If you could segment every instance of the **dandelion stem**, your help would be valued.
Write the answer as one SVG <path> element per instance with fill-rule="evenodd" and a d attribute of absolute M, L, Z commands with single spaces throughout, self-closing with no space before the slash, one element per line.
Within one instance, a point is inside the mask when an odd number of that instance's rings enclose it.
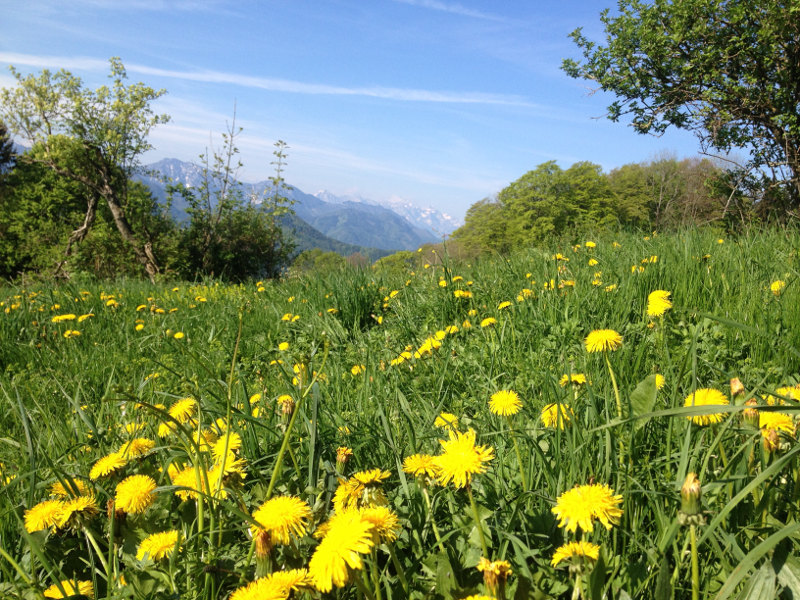
<path fill-rule="evenodd" d="M 373 595 L 364 583 L 359 573 L 354 571 L 353 576 L 353 581 L 358 589 L 366 600 L 376 600 Z"/>
<path fill-rule="evenodd" d="M 692 577 L 692 600 L 699 600 L 700 596 L 700 589 L 699 566 L 696 536 L 696 525 L 690 525 L 691 564 Z"/>
<path fill-rule="evenodd" d="M 428 512 L 434 534 L 441 552 L 445 554 L 445 550 L 434 516 L 427 486 L 422 485 L 421 488 Z"/>
<path fill-rule="evenodd" d="M 513 427 L 510 417 L 506 416 L 511 435 L 518 463 L 523 489 L 524 492 L 528 491 L 528 486 L 522 459 L 517 438 L 516 432 Z"/>
<path fill-rule="evenodd" d="M 382 600 L 380 581 L 380 571 L 378 563 L 377 549 L 374 545 L 371 553 L 372 559 L 371 563 L 371 567 L 373 582 L 373 587 L 376 600 Z"/>
<path fill-rule="evenodd" d="M 483 553 L 483 556 L 489 558 L 490 556 L 482 526 L 479 515 L 470 484 L 466 486 L 475 522 L 476 527 L 478 531 Z"/>

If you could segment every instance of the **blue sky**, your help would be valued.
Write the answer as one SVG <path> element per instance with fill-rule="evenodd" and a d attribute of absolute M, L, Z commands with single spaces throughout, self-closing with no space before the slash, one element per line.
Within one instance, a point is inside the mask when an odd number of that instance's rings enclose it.
<path fill-rule="evenodd" d="M 0 0 L 0 87 L 13 85 L 8 64 L 25 73 L 66 68 L 93 88 L 107 82 L 108 57 L 120 56 L 131 80 L 169 91 L 154 108 L 172 116 L 172 122 L 152 130 L 150 141 L 156 147 L 143 158 L 146 163 L 167 157 L 193 161 L 212 144 L 217 146 L 236 106 L 244 181 L 262 180 L 272 174 L 273 143 L 280 138 L 290 145 L 286 180 L 309 194 L 324 188 L 336 194 L 358 194 L 377 201 L 398 197 L 461 217 L 471 204 L 495 193 L 542 162 L 555 159 L 564 168 L 580 160 L 596 162 L 606 170 L 668 152 L 680 157 L 695 155 L 699 145 L 687 132 L 669 132 L 660 138 L 637 135 L 628 126 L 601 118 L 612 98 L 559 71 L 562 58 L 579 56 L 567 34 L 581 25 L 589 37 L 602 40 L 599 11 L 615 2 L 564 0 L 559 2 L 448 0 L 96 0 Z"/>

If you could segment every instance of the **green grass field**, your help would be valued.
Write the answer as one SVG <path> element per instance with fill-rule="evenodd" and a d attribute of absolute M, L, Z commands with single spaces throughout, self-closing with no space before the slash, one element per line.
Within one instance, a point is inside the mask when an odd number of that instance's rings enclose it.
<path fill-rule="evenodd" d="M 796 444 L 800 372 L 800 233 L 772 230 L 723 239 L 711 232 L 611 238 L 459 264 L 438 253 L 418 253 L 419 264 L 402 272 L 347 271 L 248 285 L 125 282 L 0 289 L 0 486 L 0 597 L 193 598 L 201 599 L 336 598 L 800 598 L 800 477 Z M 671 293 L 661 316 L 648 315 L 648 296 L 657 289 Z M 696 505 L 697 488 L 680 490 L 692 472 L 702 485 L 701 508 Z"/>

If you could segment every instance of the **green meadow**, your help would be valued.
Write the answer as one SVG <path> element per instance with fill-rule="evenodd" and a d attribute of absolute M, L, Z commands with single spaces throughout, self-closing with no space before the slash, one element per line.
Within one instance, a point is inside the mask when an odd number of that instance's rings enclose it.
<path fill-rule="evenodd" d="M 345 269 L 245 284 L 122 281 L 0 288 L 0 597 L 18 599 L 77 597 L 210 599 L 333 598 L 491 598 L 797 598 L 800 594 L 800 489 L 797 436 L 800 371 L 800 233 L 778 228 L 731 236 L 700 229 L 671 234 L 603 236 L 466 262 L 450 260 L 446 247 L 425 248 L 405 263 L 379 269 Z"/>

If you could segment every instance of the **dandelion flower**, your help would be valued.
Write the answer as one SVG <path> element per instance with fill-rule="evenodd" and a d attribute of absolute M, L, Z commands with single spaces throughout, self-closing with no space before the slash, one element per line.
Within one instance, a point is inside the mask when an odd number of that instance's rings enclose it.
<path fill-rule="evenodd" d="M 141 514 L 152 504 L 155 499 L 154 491 L 157 486 L 155 480 L 147 475 L 133 475 L 128 477 L 116 486 L 116 493 L 115 500 L 116 508 L 132 514 Z"/>
<path fill-rule="evenodd" d="M 563 545 L 556 550 L 550 564 L 555 567 L 561 562 L 565 560 L 576 560 L 583 561 L 588 560 L 593 562 L 598 561 L 600 546 L 584 541 L 572 542 Z"/>
<path fill-rule="evenodd" d="M 197 402 L 192 398 L 184 398 L 177 401 L 170 406 L 169 411 L 169 415 L 179 423 L 184 424 L 193 416 L 197 408 Z"/>
<path fill-rule="evenodd" d="M 782 431 L 791 434 L 794 432 L 794 422 L 791 416 L 785 413 L 770 411 L 759 411 L 759 429 L 769 429 L 777 431 Z"/>
<path fill-rule="evenodd" d="M 656 374 L 655 375 L 655 386 L 657 390 L 662 390 L 665 385 L 665 379 L 663 375 L 659 373 L 658 373 Z"/>
<path fill-rule="evenodd" d="M 504 301 L 499 303 L 497 308 L 498 310 L 502 310 L 511 306 L 513 304 L 509 301 Z"/>
<path fill-rule="evenodd" d="M 621 346 L 623 337 L 617 332 L 610 329 L 603 329 L 591 331 L 585 339 L 585 345 L 587 352 L 592 353 L 618 350 L 617 349 Z"/>
<path fill-rule="evenodd" d="M 694 393 L 687 396 L 684 402 L 684 407 L 699 406 L 725 406 L 729 404 L 727 397 L 721 392 L 715 389 L 702 388 L 696 390 Z M 686 417 L 697 425 L 704 426 L 721 422 L 726 413 L 714 413 L 712 414 L 701 414 L 691 415 Z"/>
<path fill-rule="evenodd" d="M 94 496 L 87 495 L 85 496 L 80 496 L 63 501 L 62 506 L 57 525 L 60 528 L 64 527 L 72 521 L 72 524 L 80 523 L 83 518 L 91 518 L 99 513 L 99 509 Z"/>
<path fill-rule="evenodd" d="M 139 545 L 137 553 L 137 560 L 144 560 L 146 556 L 153 561 L 157 561 L 163 558 L 169 558 L 175 550 L 178 543 L 179 533 L 176 529 L 171 531 L 161 532 L 152 534 L 144 539 Z"/>
<path fill-rule="evenodd" d="M 341 587 L 348 583 L 351 569 L 359 570 L 363 568 L 362 554 L 369 553 L 374 543 L 372 535 L 374 525 L 363 518 L 359 512 L 351 510 L 336 514 L 327 524 L 325 536 L 317 547 L 309 563 L 309 575 L 318 591 L 330 592 L 334 586 Z"/>
<path fill-rule="evenodd" d="M 511 416 L 516 414 L 520 411 L 522 404 L 518 395 L 514 390 L 500 390 L 492 395 L 489 402 L 489 408 L 493 414 L 501 416 Z"/>
<path fill-rule="evenodd" d="M 122 445 L 118 452 L 121 455 L 126 458 L 137 458 L 145 455 L 152 451 L 155 446 L 155 441 L 145 438 L 135 438 Z"/>
<path fill-rule="evenodd" d="M 117 451 L 101 458 L 95 463 L 90 471 L 89 476 L 92 481 L 97 480 L 98 478 L 106 476 L 124 467 L 129 460 Z"/>
<path fill-rule="evenodd" d="M 499 592 L 504 592 L 506 580 L 512 573 L 511 564 L 507 561 L 503 560 L 495 561 L 491 561 L 482 556 L 476 567 L 478 571 L 483 572 L 484 583 L 488 590 L 496 595 Z"/>
<path fill-rule="evenodd" d="M 578 526 L 585 532 L 593 532 L 593 522 L 596 518 L 608 529 L 619 522 L 622 512 L 619 506 L 622 501 L 622 495 L 615 495 L 612 489 L 606 484 L 589 484 L 577 486 L 558 497 L 556 505 L 552 510 L 559 520 L 559 526 L 575 533 Z"/>
<path fill-rule="evenodd" d="M 373 524 L 373 539 L 375 543 L 392 542 L 396 540 L 400 529 L 400 524 L 398 516 L 391 510 L 384 506 L 374 506 L 361 509 L 361 515 L 362 519 Z"/>
<path fill-rule="evenodd" d="M 480 323 L 480 328 L 485 328 L 493 326 L 497 324 L 497 320 L 492 317 L 488 317 L 483 319 Z"/>
<path fill-rule="evenodd" d="M 64 484 L 60 480 L 52 484 L 50 488 L 50 495 L 55 497 L 64 499 L 79 496 L 86 496 L 91 495 L 89 485 L 82 480 L 74 479 L 66 479 Z"/>
<path fill-rule="evenodd" d="M 662 317 L 673 305 L 670 299 L 671 292 L 661 290 L 655 290 L 648 295 L 647 311 L 647 315 L 651 317 Z"/>
<path fill-rule="evenodd" d="M 59 599 L 66 598 L 71 598 L 75 596 L 85 596 L 89 598 L 94 598 L 94 593 L 93 586 L 91 581 L 80 581 L 64 580 L 59 583 L 64 590 L 63 594 L 59 588 L 58 585 L 54 584 L 47 588 L 43 593 L 45 598 Z"/>
<path fill-rule="evenodd" d="M 781 295 L 786 285 L 785 281 L 781 280 L 777 280 L 772 282 L 770 286 L 771 291 L 776 297 Z"/>
<path fill-rule="evenodd" d="M 492 448 L 487 446 L 479 446 L 475 445 L 476 433 L 471 429 L 464 433 L 449 431 L 449 441 L 439 441 L 443 449 L 443 454 L 435 457 L 434 462 L 437 469 L 437 476 L 441 485 L 447 485 L 451 480 L 457 488 L 466 487 L 471 481 L 473 475 L 485 472 L 488 468 L 486 463 L 494 458 L 494 452 Z"/>
<path fill-rule="evenodd" d="M 434 426 L 438 428 L 457 429 L 458 427 L 458 417 L 450 413 L 444 412 L 437 416 L 434 422 Z"/>
<path fill-rule="evenodd" d="M 62 500 L 46 500 L 25 511 L 24 516 L 25 529 L 30 533 L 57 526 L 60 520 L 60 517 L 64 504 Z"/>
<path fill-rule="evenodd" d="M 418 477 L 428 477 L 432 478 L 436 476 L 436 468 L 434 462 L 434 456 L 425 454 L 414 454 L 405 458 L 403 465 L 403 470 L 408 473 Z"/>
<path fill-rule="evenodd" d="M 571 407 L 567 405 L 559 403 L 551 403 L 544 407 L 540 418 L 544 426 L 550 428 L 557 428 L 564 430 L 566 425 L 570 424 L 575 415 Z"/>
<path fill-rule="evenodd" d="M 383 481 L 391 476 L 391 472 L 378 469 L 370 469 L 372 470 L 363 471 L 355 473 L 352 478 L 364 486 L 383 483 Z"/>
<path fill-rule="evenodd" d="M 292 591 L 311 586 L 311 582 L 306 569 L 295 569 L 293 570 L 274 572 L 234 591 L 228 600 L 285 600 Z"/>
<path fill-rule="evenodd" d="M 584 385 L 586 384 L 587 380 L 586 376 L 583 374 L 563 374 L 559 381 L 559 384 L 561 387 L 565 387 L 570 384 L 577 386 Z"/>
<path fill-rule="evenodd" d="M 287 545 L 290 541 L 290 535 L 299 538 L 305 534 L 307 528 L 308 520 L 311 516 L 311 510 L 306 502 L 297 497 L 289 496 L 277 496 L 263 503 L 253 514 L 253 518 L 259 524 L 250 528 L 254 535 L 261 532 L 269 534 L 271 544 L 281 543 Z"/>
<path fill-rule="evenodd" d="M 237 433 L 231 431 L 229 434 L 223 435 L 212 445 L 212 454 L 217 461 L 220 461 L 230 453 L 240 449 L 242 444 L 241 436 Z"/>

